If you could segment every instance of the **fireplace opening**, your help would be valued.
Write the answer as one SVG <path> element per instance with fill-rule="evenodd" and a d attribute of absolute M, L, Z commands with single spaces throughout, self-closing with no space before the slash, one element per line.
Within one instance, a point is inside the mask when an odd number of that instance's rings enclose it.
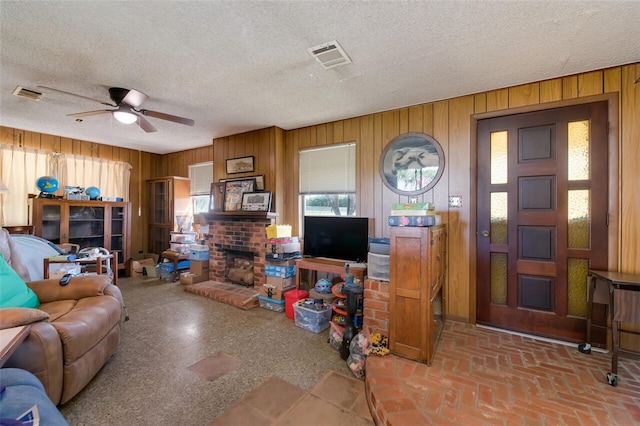
<path fill-rule="evenodd" d="M 237 284 L 250 287 L 254 286 L 254 253 L 252 252 L 231 250 L 225 250 L 226 254 L 226 279 L 231 282 Z"/>

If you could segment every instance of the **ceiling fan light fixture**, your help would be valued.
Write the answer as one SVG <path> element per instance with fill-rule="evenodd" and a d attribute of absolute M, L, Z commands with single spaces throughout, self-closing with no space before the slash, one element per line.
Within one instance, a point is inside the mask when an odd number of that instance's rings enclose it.
<path fill-rule="evenodd" d="M 137 115 L 131 112 L 130 108 L 125 106 L 121 106 L 116 110 L 112 112 L 115 119 L 124 124 L 131 124 L 137 121 Z"/>

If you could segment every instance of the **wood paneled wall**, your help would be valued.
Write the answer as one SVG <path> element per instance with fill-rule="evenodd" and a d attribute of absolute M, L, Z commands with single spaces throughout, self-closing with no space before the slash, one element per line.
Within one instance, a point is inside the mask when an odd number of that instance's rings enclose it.
<path fill-rule="evenodd" d="M 266 188 L 274 192 L 273 210 L 279 214 L 277 222 L 291 224 L 295 235 L 299 232 L 298 150 L 313 147 L 355 141 L 357 157 L 357 185 L 358 215 L 375 218 L 375 236 L 389 236 L 386 218 L 392 202 L 406 201 L 407 197 L 395 195 L 383 185 L 378 173 L 378 163 L 382 150 L 391 139 L 405 132 L 422 132 L 432 135 L 442 146 L 446 160 L 444 176 L 432 190 L 420 196 L 420 201 L 432 201 L 448 226 L 449 279 L 446 288 L 447 311 L 452 318 L 475 322 L 475 238 L 476 120 L 483 117 L 502 115 L 587 101 L 594 97 L 616 94 L 618 102 L 615 118 L 611 123 L 611 137 L 614 141 L 610 154 L 613 171 L 610 177 L 612 246 L 616 256 L 612 268 L 628 273 L 640 273 L 640 184 L 640 172 L 637 166 L 640 160 L 640 84 L 633 84 L 640 75 L 639 63 L 486 92 L 287 131 L 273 127 L 214 140 L 211 146 L 161 156 L 120 148 L 3 128 L 1 138 L 4 143 L 17 143 L 38 148 L 98 156 L 131 163 L 133 167 L 131 189 L 134 251 L 146 247 L 145 179 L 167 175 L 188 176 L 188 164 L 214 160 L 214 180 L 264 173 Z M 248 155 L 255 156 L 255 172 L 226 176 L 224 160 Z M 448 198 L 452 195 L 462 196 L 462 208 L 448 208 Z M 143 206 L 142 217 L 137 216 L 137 206 Z"/>

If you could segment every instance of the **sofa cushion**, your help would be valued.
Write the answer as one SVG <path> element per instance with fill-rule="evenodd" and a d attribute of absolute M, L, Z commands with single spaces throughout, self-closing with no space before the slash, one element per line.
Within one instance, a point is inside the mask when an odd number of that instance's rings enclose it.
<path fill-rule="evenodd" d="M 58 301 L 43 303 L 40 305 L 39 309 L 45 312 L 49 315 L 49 319 L 52 323 L 57 320 L 62 316 L 68 313 L 76 306 L 77 302 L 76 300 L 62 300 Z"/>
<path fill-rule="evenodd" d="M 0 308 L 15 308 L 19 307 L 28 308 L 37 308 L 40 304 L 37 296 L 26 284 L 20 277 L 8 264 L 5 260 L 3 255 L 0 253 Z"/>
<path fill-rule="evenodd" d="M 49 319 L 49 315 L 45 312 L 39 309 L 25 308 L 4 308 L 0 314 L 0 329 L 6 329 L 19 326 L 33 324 L 31 323 Z"/>
<path fill-rule="evenodd" d="M 99 342 L 120 322 L 122 309 L 119 301 L 109 296 L 88 297 L 77 301 L 76 305 L 67 313 L 52 322 L 59 334 L 63 345 L 64 361 L 66 366 L 85 354 Z"/>

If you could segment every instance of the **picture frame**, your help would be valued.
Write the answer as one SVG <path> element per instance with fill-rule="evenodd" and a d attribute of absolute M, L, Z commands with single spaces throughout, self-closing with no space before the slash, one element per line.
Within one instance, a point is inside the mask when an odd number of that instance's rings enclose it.
<path fill-rule="evenodd" d="M 431 136 L 422 133 L 410 132 L 398 136 L 391 140 L 381 154 L 379 165 L 380 176 L 385 186 L 396 194 L 411 196 L 421 194 L 433 188 L 442 176 L 445 165 L 444 153 L 439 143 Z"/>
<path fill-rule="evenodd" d="M 256 186 L 255 190 L 258 191 L 263 191 L 265 190 L 264 175 L 255 175 L 257 176 L 252 176 L 237 178 L 232 178 L 220 179 L 219 182 L 225 182 L 230 181 L 241 180 L 249 178 L 255 178 L 256 180 Z"/>
<path fill-rule="evenodd" d="M 253 192 L 246 192 L 242 194 L 242 204 L 241 209 L 244 211 L 260 211 L 269 212 L 271 203 L 271 191 L 257 191 Z"/>
<path fill-rule="evenodd" d="M 245 156 L 226 160 L 226 173 L 229 174 L 245 173 L 254 171 L 254 156 Z"/>
<path fill-rule="evenodd" d="M 253 192 L 255 188 L 255 178 L 247 178 L 224 182 L 225 189 L 224 192 L 224 211 L 239 211 L 242 207 L 243 193 L 248 192 Z"/>

